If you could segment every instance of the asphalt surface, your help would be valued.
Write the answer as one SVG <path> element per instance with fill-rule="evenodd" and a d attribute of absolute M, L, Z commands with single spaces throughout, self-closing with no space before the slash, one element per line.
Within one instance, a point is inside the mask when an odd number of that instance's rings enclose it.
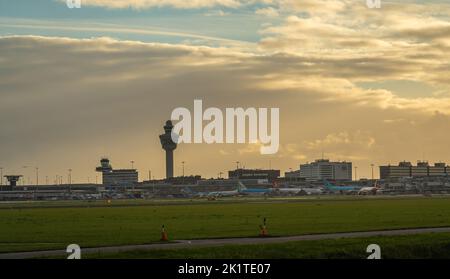
<path fill-rule="evenodd" d="M 425 228 L 375 231 L 338 233 L 302 235 L 298 236 L 274 237 L 242 238 L 210 239 L 186 240 L 179 240 L 167 243 L 160 243 L 137 245 L 113 246 L 106 247 L 86 248 L 81 247 L 81 258 L 84 254 L 101 253 L 117 253 L 136 250 L 157 250 L 182 248 L 219 246 L 233 244 L 256 244 L 281 243 L 295 241 L 332 239 L 347 238 L 358 238 L 378 236 L 411 235 L 415 234 L 430 233 L 450 232 L 450 227 L 442 227 L 440 228 Z M 32 258 L 63 257 L 69 254 L 64 250 L 49 250 L 47 251 L 15 252 L 13 253 L 0 253 L 0 259 L 28 259 Z"/>

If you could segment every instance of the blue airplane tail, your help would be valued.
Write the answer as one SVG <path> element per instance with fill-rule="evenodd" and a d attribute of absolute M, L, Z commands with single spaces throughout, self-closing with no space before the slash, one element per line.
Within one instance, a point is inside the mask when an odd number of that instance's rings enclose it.
<path fill-rule="evenodd" d="M 340 186 L 334 185 L 329 182 L 326 180 L 324 180 L 324 185 L 328 190 L 335 191 L 353 191 L 355 190 L 355 186 Z"/>
<path fill-rule="evenodd" d="M 325 180 L 323 180 L 324 184 L 325 187 L 329 189 L 333 188 L 334 187 L 336 186 L 334 185 L 332 185 L 329 181 Z"/>

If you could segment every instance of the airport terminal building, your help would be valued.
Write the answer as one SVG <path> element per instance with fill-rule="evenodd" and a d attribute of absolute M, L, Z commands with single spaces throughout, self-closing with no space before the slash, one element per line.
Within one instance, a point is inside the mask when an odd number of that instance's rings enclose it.
<path fill-rule="evenodd" d="M 102 162 L 100 166 L 96 168 L 96 171 L 102 173 L 102 184 L 105 186 L 131 186 L 138 183 L 138 173 L 136 169 L 113 169 L 108 158 L 102 158 L 100 162 Z"/>
<path fill-rule="evenodd" d="M 303 178 L 309 181 L 327 180 L 331 180 L 352 181 L 352 162 L 332 162 L 327 159 L 319 159 L 311 163 L 301 164 L 299 174 L 300 178 Z"/>
<path fill-rule="evenodd" d="M 447 176 L 450 172 L 450 167 L 443 163 L 436 163 L 433 165 L 431 165 L 427 162 L 423 162 L 419 161 L 416 166 L 413 166 L 411 162 L 404 161 L 395 166 L 390 165 L 384 166 L 380 166 L 380 178 L 383 179 L 397 178 L 408 177 L 432 177 Z"/>
<path fill-rule="evenodd" d="M 233 170 L 228 172 L 228 175 L 230 179 L 252 179 L 267 180 L 268 182 L 272 182 L 276 180 L 280 175 L 280 170 L 276 170 L 270 169 L 271 170 L 257 169 L 244 169 L 240 168 L 240 169 Z"/>

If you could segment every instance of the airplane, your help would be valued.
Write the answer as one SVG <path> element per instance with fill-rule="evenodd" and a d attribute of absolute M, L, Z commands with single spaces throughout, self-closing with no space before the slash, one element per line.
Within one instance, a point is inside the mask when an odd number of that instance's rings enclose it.
<path fill-rule="evenodd" d="M 302 192 L 304 192 L 308 195 L 321 194 L 323 193 L 323 190 L 318 188 L 301 188 Z"/>
<path fill-rule="evenodd" d="M 299 195 L 301 192 L 301 188 L 297 187 L 283 187 L 285 188 L 279 187 L 277 182 L 274 182 L 273 186 L 271 189 L 274 194 L 291 195 Z"/>
<path fill-rule="evenodd" d="M 314 188 L 291 187 L 293 188 L 272 188 L 273 193 L 276 193 L 288 195 L 305 195 L 320 194 L 324 193 L 322 189 Z"/>
<path fill-rule="evenodd" d="M 238 181 L 238 187 L 237 192 L 238 190 L 239 194 L 250 195 L 265 195 L 269 194 L 273 192 L 273 188 L 252 188 L 248 189 L 241 181 Z"/>
<path fill-rule="evenodd" d="M 234 190 L 226 191 L 219 191 L 209 192 L 206 196 L 209 198 L 223 197 L 227 197 L 238 196 L 240 194 L 239 190 L 239 186 L 238 189 Z"/>
<path fill-rule="evenodd" d="M 377 183 L 379 181 L 375 181 L 375 183 L 373 187 L 365 187 L 361 188 L 358 192 L 358 195 L 364 195 L 371 194 L 376 195 L 378 190 L 381 188 Z"/>
<path fill-rule="evenodd" d="M 361 189 L 363 187 L 357 186 L 337 186 L 332 184 L 326 180 L 324 180 L 324 187 L 328 190 L 334 192 L 341 192 L 345 191 L 348 192 L 357 191 Z"/>
<path fill-rule="evenodd" d="M 299 195 L 301 193 L 302 189 L 300 188 L 272 188 L 273 193 L 277 194 L 294 195 Z"/>
<path fill-rule="evenodd" d="M 181 189 L 182 194 L 189 198 L 202 198 L 207 196 L 211 193 L 205 192 L 194 192 L 193 190 L 186 186 L 182 191 Z"/>
<path fill-rule="evenodd" d="M 211 197 L 231 197 L 240 195 L 238 190 L 232 190 L 230 191 L 223 191 L 211 192 L 206 196 Z"/>
<path fill-rule="evenodd" d="M 224 191 L 204 192 L 196 192 L 189 188 L 190 187 L 185 187 L 181 192 L 186 196 L 184 197 L 193 198 L 214 198 L 226 196 L 231 196 L 235 194 L 236 194 L 236 191 L 235 190 L 231 191 Z"/>
<path fill-rule="evenodd" d="M 269 188 L 261 188 L 257 189 L 253 188 L 249 189 L 240 181 L 238 181 L 238 186 L 236 190 L 225 191 L 221 191 L 209 192 L 207 195 L 208 198 L 226 197 L 230 197 L 242 195 L 266 195 L 272 192 L 273 192 L 273 190 Z"/>

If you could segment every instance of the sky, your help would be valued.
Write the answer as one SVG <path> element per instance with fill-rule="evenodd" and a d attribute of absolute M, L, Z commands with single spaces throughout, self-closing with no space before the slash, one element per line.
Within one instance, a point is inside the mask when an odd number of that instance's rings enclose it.
<path fill-rule="evenodd" d="M 51 183 L 57 174 L 67 178 L 68 168 L 72 169 L 72 182 L 93 182 L 98 174 L 94 171 L 101 157 L 108 156 L 114 168 L 129 168 L 132 160 L 140 173 L 140 180 L 147 179 L 149 169 L 156 179 L 165 176 L 164 154 L 158 136 L 174 108 L 181 107 L 193 108 L 194 99 L 202 99 L 204 107 L 251 107 L 280 108 L 280 149 L 275 155 L 261 155 L 256 144 L 180 144 L 175 152 L 175 174 L 180 175 L 184 160 L 186 174 L 199 174 L 209 179 L 234 168 L 237 160 L 246 168 L 278 168 L 283 172 L 324 156 L 332 160 L 352 161 L 358 168 L 358 177 L 371 177 L 371 165 L 395 164 L 404 160 L 411 161 L 450 162 L 450 27 L 450 1 L 381 1 L 381 9 L 372 9 L 362 0 L 82 0 L 80 9 L 70 9 L 63 0 L 0 0 L 0 164 L 4 174 L 21 173 L 33 183 L 37 166 L 41 183 L 47 175 Z"/>

